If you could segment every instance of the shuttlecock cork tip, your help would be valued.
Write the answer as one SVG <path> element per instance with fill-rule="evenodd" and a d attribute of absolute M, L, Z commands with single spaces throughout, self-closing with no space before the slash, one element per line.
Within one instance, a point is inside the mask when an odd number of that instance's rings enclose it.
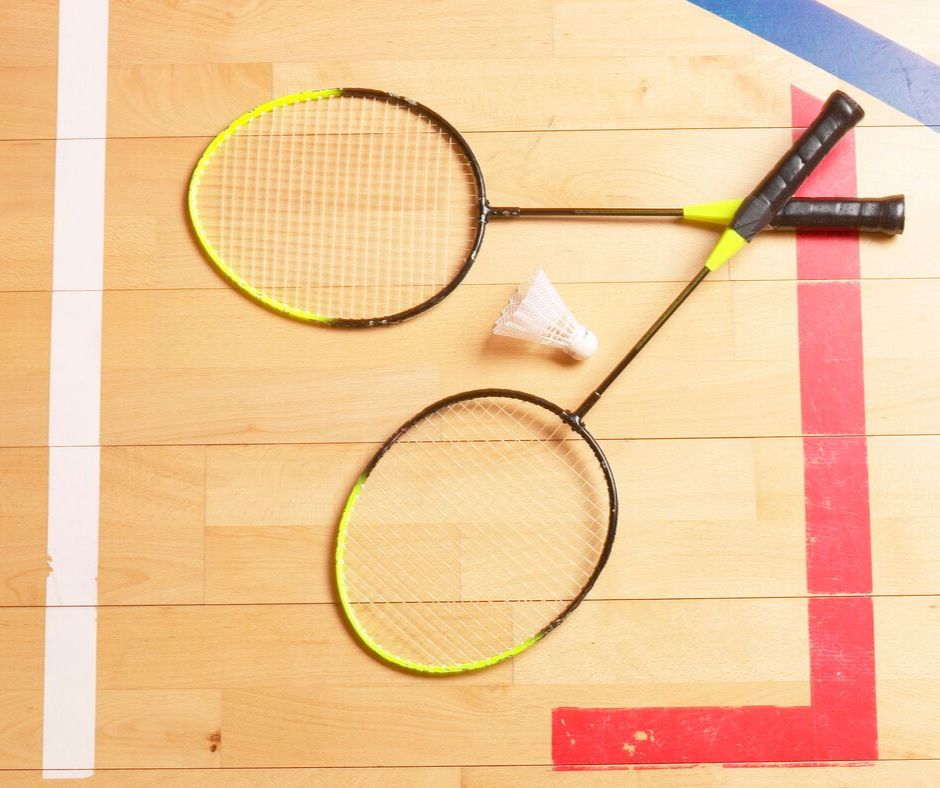
<path fill-rule="evenodd" d="M 565 350 L 570 355 L 576 359 L 583 360 L 593 356 L 597 349 L 598 345 L 598 339 L 594 332 L 584 326 L 579 326 L 579 328 L 573 333 Z"/>

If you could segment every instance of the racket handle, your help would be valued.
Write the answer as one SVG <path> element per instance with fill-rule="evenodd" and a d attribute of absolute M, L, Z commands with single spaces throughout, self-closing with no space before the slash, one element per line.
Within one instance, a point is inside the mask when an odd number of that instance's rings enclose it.
<path fill-rule="evenodd" d="M 730 226 L 748 242 L 762 229 L 766 227 L 809 175 L 841 138 L 864 116 L 864 112 L 858 104 L 843 92 L 835 91 L 826 102 L 817 118 L 798 138 L 777 164 L 743 202 Z"/>
<path fill-rule="evenodd" d="M 894 195 L 883 198 L 793 198 L 784 205 L 770 223 L 771 228 L 781 230 L 791 230 L 795 229 L 876 232 L 891 235 L 902 233 L 905 225 L 905 203 L 903 195 Z M 685 206 L 682 210 L 682 217 L 689 221 L 725 226 L 729 226 L 743 200 L 731 199 Z"/>
<path fill-rule="evenodd" d="M 790 148 L 751 193 L 746 197 L 706 262 L 706 267 L 713 271 L 725 263 L 766 227 L 809 175 L 835 145 L 864 115 L 862 108 L 842 91 L 835 91 L 825 103 L 820 113 L 810 126 L 804 130 Z"/>
<path fill-rule="evenodd" d="M 905 222 L 905 200 L 903 195 L 894 195 L 882 198 L 846 199 L 812 198 L 795 198 L 786 203 L 769 224 L 775 229 L 845 230 L 855 230 L 867 232 L 880 232 L 888 236 L 903 233 Z"/>

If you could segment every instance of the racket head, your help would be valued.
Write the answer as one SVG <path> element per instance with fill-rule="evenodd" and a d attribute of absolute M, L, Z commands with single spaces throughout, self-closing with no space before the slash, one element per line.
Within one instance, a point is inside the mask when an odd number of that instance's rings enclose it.
<path fill-rule="evenodd" d="M 365 88 L 337 88 L 290 94 L 265 103 L 236 119 L 210 142 L 192 171 L 187 201 L 190 220 L 198 242 L 219 273 L 240 292 L 276 312 L 301 321 L 333 326 L 368 327 L 400 322 L 428 310 L 449 294 L 466 276 L 482 243 L 487 211 L 485 187 L 479 164 L 464 137 L 439 114 L 419 103 L 391 93 Z"/>
<path fill-rule="evenodd" d="M 350 626 L 366 648 L 389 663 L 419 673 L 450 674 L 488 667 L 524 651 L 560 624 L 588 594 L 609 557 L 616 531 L 617 495 L 614 478 L 601 447 L 576 417 L 545 399 L 516 390 L 486 389 L 462 393 L 436 402 L 403 424 L 375 454 L 351 490 L 339 522 L 334 568 L 339 599 Z"/>

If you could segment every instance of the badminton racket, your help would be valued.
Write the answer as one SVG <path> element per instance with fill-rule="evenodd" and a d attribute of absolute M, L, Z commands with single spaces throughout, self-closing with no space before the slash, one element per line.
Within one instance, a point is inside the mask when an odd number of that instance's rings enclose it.
<path fill-rule="evenodd" d="M 481 169 L 467 141 L 443 117 L 417 102 L 377 90 L 346 88 L 293 94 L 262 105 L 234 121 L 209 144 L 194 170 L 187 199 L 194 232 L 210 260 L 234 287 L 273 310 L 301 320 L 344 326 L 373 326 L 401 321 L 431 308 L 457 286 L 475 261 L 487 223 L 496 219 L 552 217 L 666 217 L 728 224 L 741 202 L 732 200 L 678 208 L 543 208 L 493 207 L 487 202 Z M 894 197 L 881 200 L 799 200 L 783 206 L 770 224 L 781 228 L 802 226 L 899 232 L 903 223 L 903 199 Z"/>
<path fill-rule="evenodd" d="M 338 529 L 335 568 L 339 598 L 350 625 L 368 649 L 394 665 L 425 673 L 451 673 L 485 667 L 525 650 L 562 622 L 590 590 L 609 556 L 617 522 L 617 488 L 607 459 L 583 420 L 608 388 L 711 271 L 719 267 L 760 230 L 844 133 L 863 116 L 860 107 L 842 93 L 829 98 L 821 113 L 753 193 L 745 199 L 703 267 L 605 379 L 578 407 L 570 411 L 533 394 L 499 389 L 468 391 L 436 402 L 403 424 L 375 454 L 350 492 Z"/>

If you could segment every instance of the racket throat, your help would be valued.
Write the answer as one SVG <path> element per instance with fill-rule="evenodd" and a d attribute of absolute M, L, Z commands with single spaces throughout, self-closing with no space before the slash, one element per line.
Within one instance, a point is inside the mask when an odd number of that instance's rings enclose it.
<path fill-rule="evenodd" d="M 582 403 L 571 414 L 579 423 L 606 391 L 655 335 L 710 272 L 707 266 L 702 268 L 629 351 L 612 371 Z"/>

